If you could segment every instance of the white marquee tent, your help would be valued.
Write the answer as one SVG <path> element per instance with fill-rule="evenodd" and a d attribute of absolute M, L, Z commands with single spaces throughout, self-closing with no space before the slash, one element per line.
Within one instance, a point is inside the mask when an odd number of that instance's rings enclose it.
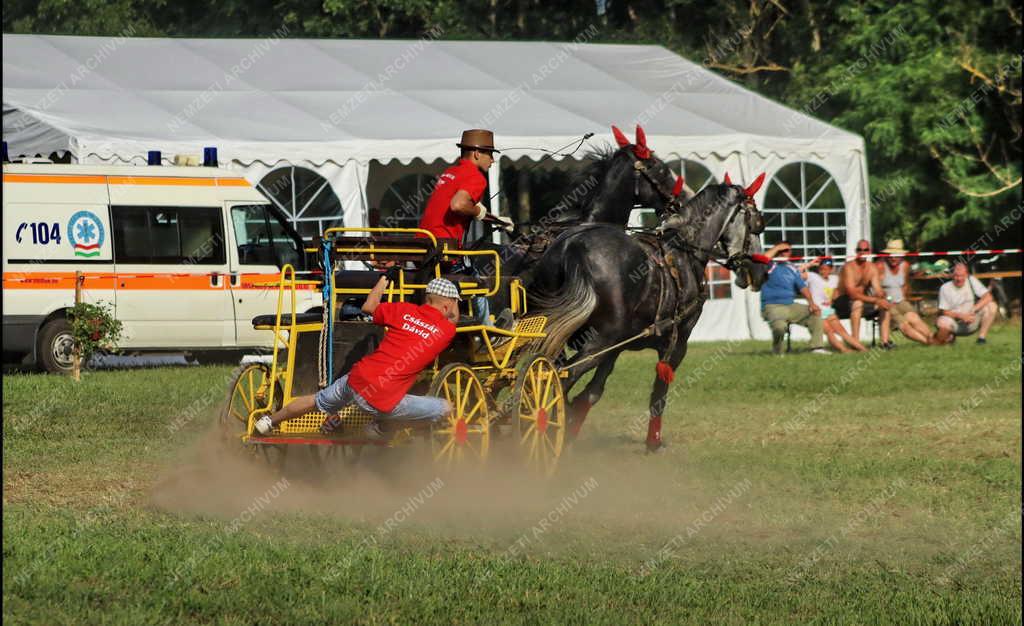
<path fill-rule="evenodd" d="M 76 163 L 144 163 L 149 150 L 160 150 L 164 156 L 200 153 L 203 146 L 217 146 L 220 164 L 239 171 L 255 185 L 283 164 L 305 168 L 321 175 L 339 201 L 345 224 L 366 224 L 371 164 L 400 167 L 456 158 L 455 141 L 464 128 L 494 128 L 503 159 L 537 158 L 541 153 L 514 147 L 558 149 L 590 132 L 611 143 L 610 123 L 628 129 L 642 121 L 650 144 L 662 158 L 697 162 L 718 181 L 727 170 L 735 182 L 748 182 L 763 171 L 769 178 L 756 200 L 771 216 L 768 243 L 784 237 L 807 250 L 848 252 L 856 239 L 870 233 L 866 162 L 863 139 L 755 94 L 661 47 L 572 43 L 324 40 L 269 39 L 251 40 L 94 38 L 4 34 L 3 39 L 3 135 L 12 156 L 69 152 Z M 714 286 L 694 339 L 767 338 L 756 295 L 728 286 L 724 281 Z M 501 190 L 500 167 L 491 169 L 490 192 Z"/>

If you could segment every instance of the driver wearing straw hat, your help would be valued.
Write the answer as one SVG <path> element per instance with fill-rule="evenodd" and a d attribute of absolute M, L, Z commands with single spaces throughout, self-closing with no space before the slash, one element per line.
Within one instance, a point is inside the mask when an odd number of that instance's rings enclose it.
<path fill-rule="evenodd" d="M 435 421 L 444 417 L 451 411 L 448 402 L 441 398 L 407 394 L 422 370 L 429 366 L 454 338 L 460 295 L 456 286 L 444 278 L 434 278 L 426 286 L 426 302 L 421 305 L 404 302 L 381 302 L 387 283 L 398 275 L 396 269 L 381 277 L 368 296 L 362 310 L 373 317 L 373 322 L 387 329 L 380 346 L 355 364 L 350 372 L 316 394 L 299 397 L 275 413 L 261 416 L 255 423 L 255 432 L 264 436 L 280 423 L 316 410 L 324 412 L 328 416 L 320 430 L 326 434 L 333 432 L 341 425 L 340 412 L 353 403 L 376 418 L 366 427 L 365 434 L 368 439 L 383 439 L 387 436 L 380 428 L 379 420 Z"/>

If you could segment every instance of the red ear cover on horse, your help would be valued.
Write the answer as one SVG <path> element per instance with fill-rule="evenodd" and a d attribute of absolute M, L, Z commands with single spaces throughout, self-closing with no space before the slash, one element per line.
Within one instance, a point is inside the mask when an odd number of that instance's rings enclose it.
<path fill-rule="evenodd" d="M 673 190 L 672 195 L 676 197 L 680 196 L 683 190 L 684 184 L 684 178 L 681 176 L 676 179 L 676 181 Z"/>
<path fill-rule="evenodd" d="M 616 141 L 620 147 L 624 147 L 630 144 L 629 140 L 626 137 L 622 131 L 613 125 L 612 130 Z"/>
<path fill-rule="evenodd" d="M 749 197 L 753 197 L 756 192 L 760 189 L 764 181 L 765 177 L 765 173 L 761 173 L 754 181 L 751 185 L 744 190 L 745 195 Z"/>
<path fill-rule="evenodd" d="M 636 137 L 634 148 L 634 152 L 638 159 L 649 159 L 651 155 L 651 151 L 646 144 L 646 136 L 641 126 L 637 124 L 635 133 Z"/>
<path fill-rule="evenodd" d="M 732 183 L 730 177 L 728 173 L 726 173 L 724 177 L 723 184 L 728 185 L 732 185 Z"/>

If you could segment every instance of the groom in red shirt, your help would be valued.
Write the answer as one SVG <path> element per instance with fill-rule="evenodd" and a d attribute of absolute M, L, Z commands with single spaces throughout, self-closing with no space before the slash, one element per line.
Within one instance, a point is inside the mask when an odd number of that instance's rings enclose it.
<path fill-rule="evenodd" d="M 431 364 L 438 355 L 448 347 L 454 337 L 460 297 L 455 285 L 442 277 L 431 280 L 426 286 L 426 301 L 422 306 L 406 302 L 380 303 L 389 278 L 383 275 L 368 296 L 362 310 L 373 317 L 373 322 L 387 328 L 380 346 L 353 366 L 350 372 L 316 394 L 297 398 L 274 414 L 261 416 L 254 426 L 258 434 L 266 435 L 281 422 L 300 416 L 316 409 L 328 415 L 321 430 L 326 434 L 334 431 L 340 424 L 337 414 L 353 403 L 377 418 L 367 426 L 365 434 L 369 439 L 381 439 L 385 437 L 377 420 L 386 419 L 409 421 L 427 420 L 436 421 L 446 416 L 452 410 L 447 401 L 441 398 L 408 395 L 420 372 Z"/>

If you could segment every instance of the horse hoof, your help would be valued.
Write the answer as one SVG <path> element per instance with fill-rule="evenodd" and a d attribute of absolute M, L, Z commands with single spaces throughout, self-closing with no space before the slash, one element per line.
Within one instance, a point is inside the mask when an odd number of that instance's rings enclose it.
<path fill-rule="evenodd" d="M 646 449 L 648 454 L 652 454 L 657 453 L 665 449 L 665 444 L 659 440 L 655 442 L 646 442 Z"/>

